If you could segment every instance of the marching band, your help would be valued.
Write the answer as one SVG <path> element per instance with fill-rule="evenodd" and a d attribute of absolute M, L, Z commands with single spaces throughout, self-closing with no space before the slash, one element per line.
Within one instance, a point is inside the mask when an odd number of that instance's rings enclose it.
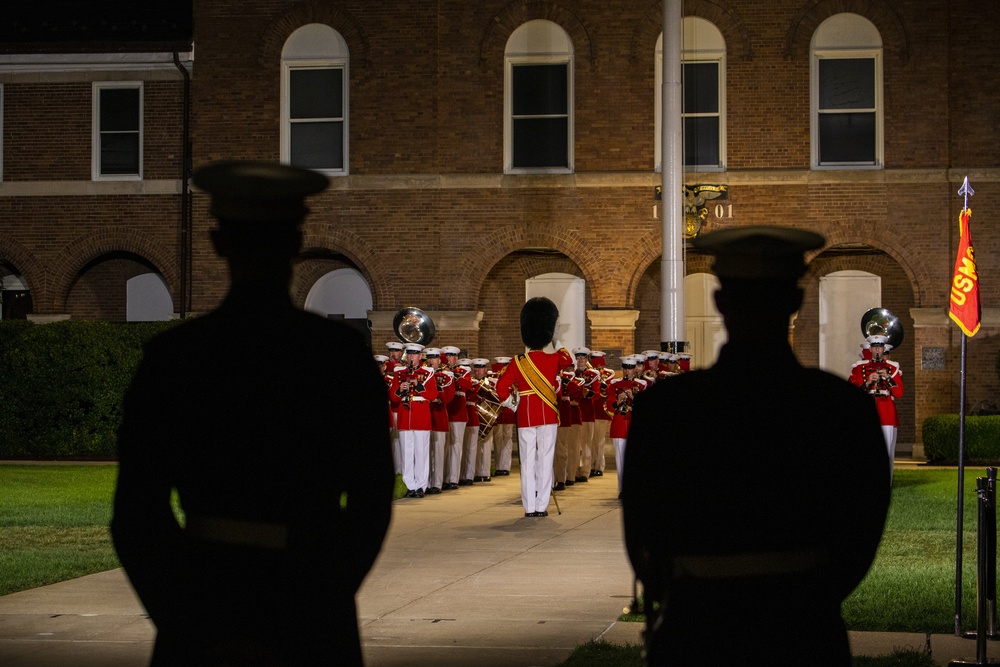
<path fill-rule="evenodd" d="M 492 481 L 493 476 L 509 476 L 517 435 L 515 411 L 505 406 L 487 405 L 497 397 L 492 390 L 512 362 L 512 357 L 461 359 L 458 346 L 429 347 L 390 341 L 386 343 L 386 354 L 373 354 L 386 382 L 396 470 L 408 488 L 406 498 L 416 498 Z M 651 350 L 621 358 L 621 375 L 606 366 L 605 352 L 580 346 L 572 349 L 572 361 L 560 369 L 556 392 L 559 402 L 559 423 L 552 477 L 552 491 L 559 491 L 604 475 L 606 442 L 610 439 L 614 452 L 620 499 L 621 479 L 632 401 L 636 393 L 667 377 L 681 373 L 678 355 Z M 480 414 L 497 414 L 489 429 L 482 428 Z"/>

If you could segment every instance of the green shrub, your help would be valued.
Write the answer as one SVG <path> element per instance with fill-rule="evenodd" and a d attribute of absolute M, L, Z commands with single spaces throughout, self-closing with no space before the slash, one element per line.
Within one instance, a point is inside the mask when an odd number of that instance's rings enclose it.
<path fill-rule="evenodd" d="M 929 462 L 940 464 L 955 464 L 958 460 L 959 432 L 959 418 L 957 414 L 946 414 L 928 417 L 922 424 L 922 433 L 925 455 Z M 1000 460 L 1000 415 L 988 416 L 965 416 L 965 457 L 967 463 L 994 463 Z"/>
<path fill-rule="evenodd" d="M 51 324 L 35 325 L 21 321 L 0 321 L 0 458 L 112 457 L 116 449 L 115 433 L 120 422 L 122 398 L 140 359 L 144 341 L 176 322 L 134 323 L 86 322 L 68 320 Z"/>

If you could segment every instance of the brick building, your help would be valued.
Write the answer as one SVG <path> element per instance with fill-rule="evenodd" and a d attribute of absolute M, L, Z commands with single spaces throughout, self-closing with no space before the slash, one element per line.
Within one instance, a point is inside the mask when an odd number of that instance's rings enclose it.
<path fill-rule="evenodd" d="M 391 316 L 403 306 L 420 306 L 436 319 L 439 343 L 455 344 L 478 356 L 509 354 L 521 348 L 516 317 L 527 293 L 559 294 L 568 323 L 561 339 L 618 354 L 658 347 L 661 243 L 658 104 L 662 2 L 598 2 L 590 0 L 495 0 L 423 3 L 310 0 L 200 0 L 184 12 L 115 8 L 116 25 L 144 26 L 135 34 L 107 30 L 108 20 L 38 27 L 39 16 L 7 25 L 0 40 L 1 151 L 0 244 L 7 290 L 18 292 L 33 318 L 138 319 L 206 311 L 225 293 L 225 271 L 207 243 L 207 202 L 185 187 L 185 146 L 195 166 L 230 158 L 290 161 L 330 173 L 332 188 L 311 200 L 304 251 L 291 286 L 297 303 L 320 312 L 370 318 L 375 347 L 392 338 Z M 893 356 L 904 369 L 907 391 L 901 403 L 900 451 L 920 442 L 919 425 L 929 415 L 958 410 L 960 332 L 947 318 L 948 293 L 958 237 L 959 187 L 967 175 L 977 192 L 970 205 L 985 307 L 982 331 L 969 341 L 968 403 L 997 399 L 997 288 L 999 232 L 988 222 L 1000 206 L 1000 94 L 988 81 L 1000 28 L 976 3 L 930 0 L 685 0 L 684 15 L 685 183 L 726 187 L 726 196 L 705 201 L 701 231 L 768 222 L 814 229 L 827 237 L 827 246 L 811 258 L 805 302 L 789 333 L 801 361 L 845 373 L 861 339 L 860 316 L 879 305 L 901 317 L 906 337 Z M 686 324 L 697 365 L 710 363 L 721 341 L 709 259 L 686 250 Z M 680 407 L 691 416 L 712 408 L 707 395 Z"/>

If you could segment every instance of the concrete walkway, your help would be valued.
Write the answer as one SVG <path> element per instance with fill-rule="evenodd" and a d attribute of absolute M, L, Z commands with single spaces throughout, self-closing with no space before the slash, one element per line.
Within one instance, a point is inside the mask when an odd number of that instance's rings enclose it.
<path fill-rule="evenodd" d="M 641 624 L 615 622 L 632 595 L 632 575 L 623 549 L 620 508 L 614 471 L 558 494 L 561 516 L 551 503 L 549 518 L 524 519 L 518 479 L 516 470 L 511 476 L 421 499 L 396 501 L 390 533 L 380 557 L 357 597 L 366 662 L 369 667 L 427 665 L 445 666 L 508 667 L 558 665 L 576 646 L 595 638 L 617 643 L 638 643 Z M 119 569 L 0 598 L 0 665 L 7 667 L 140 667 L 147 663 L 155 631 Z M 950 636 L 897 633 L 851 633 L 855 655 L 883 655 L 897 648 L 930 649 L 938 664 L 975 657 L 975 642 Z M 1000 648 L 992 642 L 989 655 L 1000 657 Z"/>

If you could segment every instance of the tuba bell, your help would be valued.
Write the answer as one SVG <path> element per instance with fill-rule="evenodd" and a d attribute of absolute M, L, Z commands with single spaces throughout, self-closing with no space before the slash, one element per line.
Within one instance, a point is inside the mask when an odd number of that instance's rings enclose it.
<path fill-rule="evenodd" d="M 885 335 L 893 349 L 897 349 L 903 340 L 904 330 L 898 318 L 892 312 L 885 308 L 878 307 L 870 309 L 864 313 L 861 319 L 861 327 L 862 335 L 866 338 L 873 335 Z"/>
<path fill-rule="evenodd" d="M 432 341 L 436 333 L 436 328 L 431 318 L 423 311 L 414 307 L 407 307 L 398 311 L 393 318 L 393 329 L 397 337 L 403 343 L 415 343 L 426 346 Z"/>

